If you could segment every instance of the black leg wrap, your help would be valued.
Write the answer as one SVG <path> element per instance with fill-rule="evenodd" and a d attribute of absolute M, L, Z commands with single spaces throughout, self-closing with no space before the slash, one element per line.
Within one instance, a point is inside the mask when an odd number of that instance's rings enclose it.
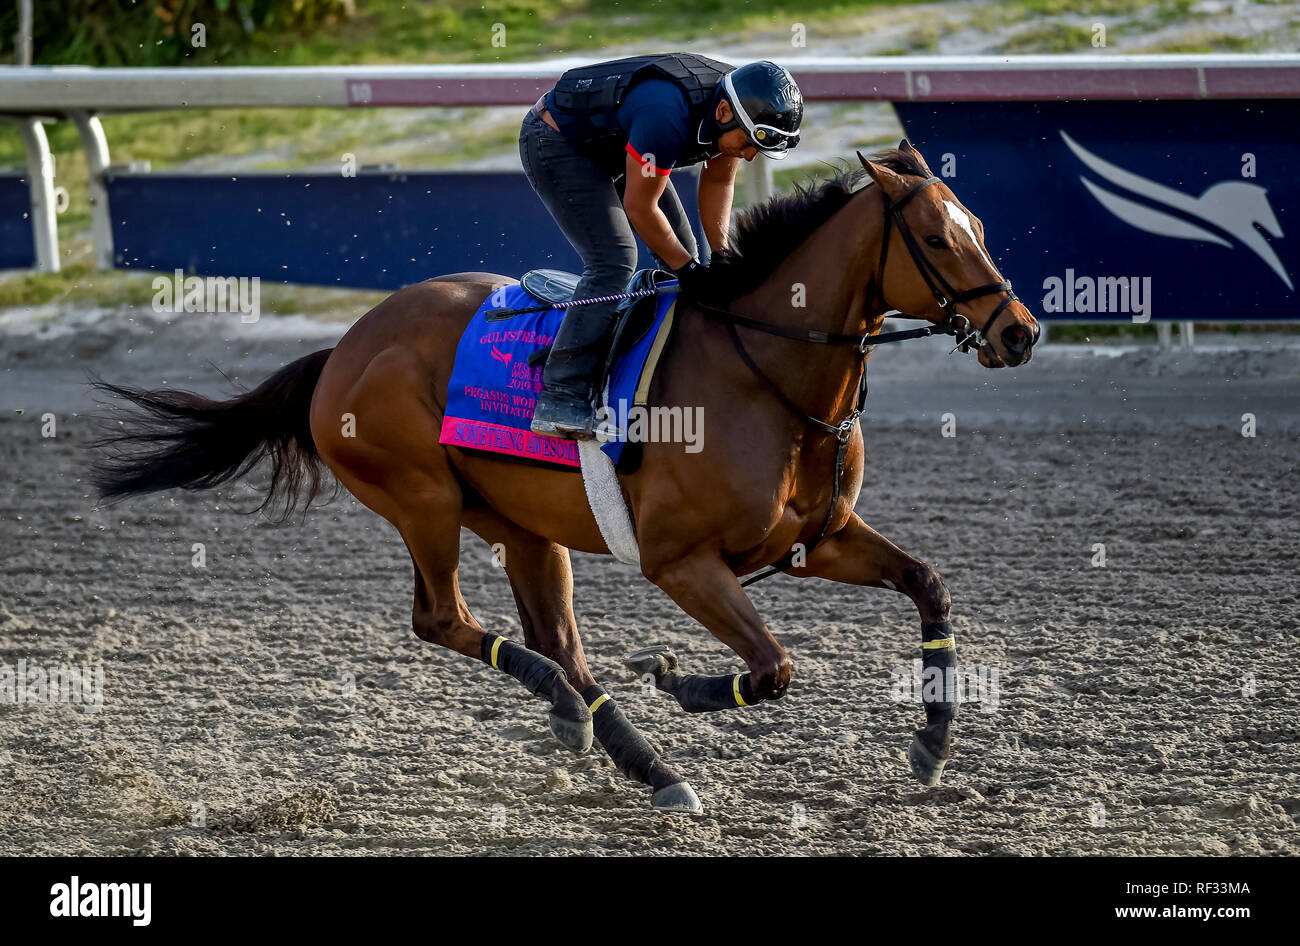
<path fill-rule="evenodd" d="M 595 737 L 604 748 L 621 772 L 631 779 L 652 786 L 655 790 L 683 782 L 683 777 L 663 763 L 659 755 L 640 732 L 633 726 L 613 700 L 606 693 L 600 685 L 596 684 L 585 689 L 581 695 L 588 708 L 594 707 L 593 718 Z"/>
<path fill-rule="evenodd" d="M 555 685 L 557 681 L 567 682 L 564 672 L 557 664 L 547 658 L 498 635 L 485 633 L 481 647 L 481 659 L 519 681 L 531 693 L 553 701 L 557 695 Z"/>
<path fill-rule="evenodd" d="M 946 620 L 938 622 L 923 622 L 922 692 L 928 724 L 951 721 L 956 715 L 958 702 L 955 647 L 951 625 Z M 941 644 L 937 647 L 924 645 Z"/>
<path fill-rule="evenodd" d="M 658 688 L 673 695 L 684 710 L 689 713 L 711 712 L 755 704 L 761 700 L 752 691 L 749 672 L 718 676 L 688 675 L 676 673 L 663 674 L 657 681 Z"/>

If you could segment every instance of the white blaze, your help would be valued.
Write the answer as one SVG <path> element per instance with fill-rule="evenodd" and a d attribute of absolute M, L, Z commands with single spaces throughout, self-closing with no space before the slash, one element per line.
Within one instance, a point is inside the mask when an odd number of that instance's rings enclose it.
<path fill-rule="evenodd" d="M 944 199 L 943 201 L 951 220 L 967 234 L 980 254 L 994 271 L 998 272 L 997 268 L 993 263 L 984 250 L 981 243 L 974 233 L 969 216 L 959 207 L 954 203 Z"/>

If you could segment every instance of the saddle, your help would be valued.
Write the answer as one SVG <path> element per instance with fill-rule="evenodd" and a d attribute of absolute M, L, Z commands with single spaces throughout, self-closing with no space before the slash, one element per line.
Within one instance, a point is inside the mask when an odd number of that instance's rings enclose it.
<path fill-rule="evenodd" d="M 530 433 L 529 429 L 537 393 L 541 390 L 541 361 L 564 319 L 564 300 L 571 299 L 576 277 L 566 273 L 529 275 L 532 294 L 521 283 L 509 284 L 485 299 L 462 333 L 448 386 L 444 421 L 438 442 L 531 463 L 577 471 L 581 464 L 576 441 Z M 611 357 L 607 358 L 596 401 L 613 413 L 608 419 L 621 432 L 629 429 L 634 409 L 647 406 L 654 374 L 668 347 L 674 324 L 676 295 L 668 292 L 631 301 L 616 313 Z M 620 436 L 598 446 L 622 473 L 634 470 L 642 451 L 640 439 Z M 662 272 L 646 271 L 631 282 L 637 291 L 671 278 Z"/>
<path fill-rule="evenodd" d="M 658 298 L 655 295 L 621 300 L 617 308 L 618 313 L 611 335 L 612 339 L 597 388 L 602 387 L 615 360 L 633 347 L 643 338 L 655 319 Z M 540 303 L 562 305 L 571 302 L 580 276 L 556 269 L 537 269 L 525 273 L 519 282 L 522 288 Z M 634 292 L 653 289 L 661 282 L 673 279 L 671 274 L 661 270 L 648 268 L 636 271 L 629 281 L 627 292 Z M 527 359 L 528 364 L 534 367 L 545 362 L 550 352 L 550 345 L 532 353 Z"/>

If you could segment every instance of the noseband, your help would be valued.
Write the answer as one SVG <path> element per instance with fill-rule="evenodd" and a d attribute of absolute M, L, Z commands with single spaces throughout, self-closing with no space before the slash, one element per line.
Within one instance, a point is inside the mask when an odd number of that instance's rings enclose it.
<path fill-rule="evenodd" d="M 979 337 L 981 344 L 990 341 L 992 327 L 1007 307 L 1018 299 L 1007 279 L 962 291 L 955 290 L 926 256 L 902 213 L 903 208 L 920 192 L 933 184 L 941 183 L 938 177 L 930 176 L 895 201 L 882 193 L 884 216 L 881 253 L 876 277 L 876 296 L 888 308 L 892 308 L 884 296 L 884 279 L 891 239 L 891 228 L 897 228 L 916 267 L 926 282 L 939 308 L 947 316 L 940 329 L 959 338 L 956 350 L 969 351 L 974 338 Z M 991 315 L 979 329 L 973 329 L 970 320 L 955 309 L 958 304 L 997 293 L 1006 293 L 1005 297 Z M 991 348 L 989 354 L 997 355 Z"/>

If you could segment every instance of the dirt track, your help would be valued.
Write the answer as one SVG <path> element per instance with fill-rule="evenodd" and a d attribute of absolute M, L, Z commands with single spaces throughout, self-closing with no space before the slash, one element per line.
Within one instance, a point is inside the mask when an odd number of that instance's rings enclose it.
<path fill-rule="evenodd" d="M 1300 653 L 1296 390 L 1300 390 L 1300 354 L 1291 350 L 1178 355 L 1139 351 L 1113 358 L 1051 345 L 1023 372 L 994 375 L 926 348 L 879 354 L 873 363 L 868 481 L 858 511 L 899 545 L 939 565 L 951 588 L 961 661 L 999 671 L 998 711 L 964 710 L 944 787 L 926 790 L 910 779 L 904 753 L 920 708 L 891 700 L 890 674 L 918 654 L 919 625 L 906 599 L 886 592 L 777 578 L 753 590 L 758 606 L 797 664 L 789 699 L 746 712 L 687 717 L 665 694 L 643 695 L 616 660 L 625 649 L 671 642 L 690 671 L 722 672 L 738 662 L 630 568 L 575 555 L 579 618 L 593 669 L 699 792 L 708 810 L 695 818 L 658 816 L 599 751 L 576 758 L 550 739 L 542 705 L 487 667 L 420 642 L 409 631 L 410 562 L 394 531 L 347 496 L 285 527 L 238 515 L 253 493 L 160 496 L 97 511 L 83 479 L 87 426 L 79 378 L 88 367 L 121 382 L 213 387 L 209 357 L 249 384 L 338 330 L 273 331 L 233 344 L 207 328 L 112 323 L 55 340 L 11 330 L 0 350 L 0 655 L 8 664 L 104 666 L 104 709 L 92 714 L 70 705 L 0 705 L 0 853 L 770 853 L 1300 853 L 1296 695 Z M 521 637 L 508 586 L 484 547 L 466 532 L 462 588 L 484 627 Z M 43 412 L 56 413 L 58 437 L 40 437 Z M 1257 414 L 1258 437 L 1240 436 L 1242 413 Z M 957 437 L 939 436 L 942 412 L 956 414 Z M 193 543 L 206 544 L 207 568 L 192 568 Z M 1106 545 L 1106 567 L 1092 567 L 1095 542 Z M 1256 692 L 1243 696 L 1243 675 L 1254 673 Z M 206 826 L 190 826 L 198 803 Z"/>

